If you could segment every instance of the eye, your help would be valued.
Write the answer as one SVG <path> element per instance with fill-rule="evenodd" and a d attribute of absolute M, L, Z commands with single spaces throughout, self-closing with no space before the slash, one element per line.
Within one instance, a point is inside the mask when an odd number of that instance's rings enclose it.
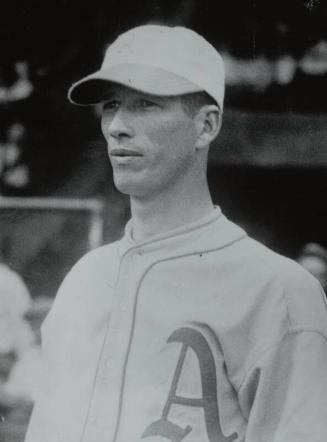
<path fill-rule="evenodd" d="M 119 106 L 119 102 L 116 100 L 109 100 L 103 103 L 103 111 L 113 111 L 117 110 Z"/>
<path fill-rule="evenodd" d="M 135 107 L 139 109 L 141 109 L 145 110 L 153 107 L 157 107 L 159 105 L 153 101 L 146 99 L 140 99 L 138 100 L 137 101 Z"/>

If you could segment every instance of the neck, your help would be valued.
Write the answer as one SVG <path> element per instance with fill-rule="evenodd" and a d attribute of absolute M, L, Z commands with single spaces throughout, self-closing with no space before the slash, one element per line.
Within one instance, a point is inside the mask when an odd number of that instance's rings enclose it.
<path fill-rule="evenodd" d="M 213 203 L 211 198 L 206 180 L 202 185 L 183 188 L 179 188 L 179 191 L 173 189 L 160 195 L 144 198 L 131 197 L 131 208 L 133 227 L 133 237 L 136 242 L 140 242 L 152 237 L 197 221 L 203 217 L 210 214 L 213 210 Z"/>

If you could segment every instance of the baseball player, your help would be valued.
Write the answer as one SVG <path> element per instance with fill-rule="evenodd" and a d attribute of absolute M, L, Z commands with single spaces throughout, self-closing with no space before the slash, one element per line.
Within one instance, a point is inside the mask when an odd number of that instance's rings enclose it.
<path fill-rule="evenodd" d="M 213 205 L 207 185 L 206 169 L 209 146 L 220 131 L 224 93 L 224 67 L 220 55 L 204 38 L 187 28 L 145 25 L 128 30 L 109 46 L 100 70 L 75 83 L 69 91 L 69 99 L 78 105 L 102 105 L 101 128 L 107 143 L 115 184 L 120 191 L 130 195 L 132 217 L 121 240 L 93 251 L 85 256 L 75 265 L 62 284 L 51 311 L 42 327 L 44 374 L 26 438 L 26 442 L 273 442 L 325 442 L 327 434 L 327 319 L 325 299 L 320 284 L 296 263 L 273 252 L 251 238 L 223 215 L 219 207 Z"/>

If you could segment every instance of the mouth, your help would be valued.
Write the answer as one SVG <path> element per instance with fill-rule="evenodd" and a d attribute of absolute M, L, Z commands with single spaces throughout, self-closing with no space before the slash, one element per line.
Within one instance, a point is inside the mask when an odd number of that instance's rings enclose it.
<path fill-rule="evenodd" d="M 112 157 L 120 158 L 127 157 L 140 157 L 143 155 L 139 152 L 131 149 L 123 148 L 115 148 L 111 150 L 110 155 Z"/>

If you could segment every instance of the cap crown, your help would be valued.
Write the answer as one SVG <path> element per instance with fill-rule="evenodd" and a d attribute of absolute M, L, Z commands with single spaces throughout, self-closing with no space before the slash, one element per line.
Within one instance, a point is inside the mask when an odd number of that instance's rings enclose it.
<path fill-rule="evenodd" d="M 103 61 L 101 69 L 105 69 L 126 63 L 146 66 L 160 69 L 187 79 L 212 96 L 222 108 L 224 96 L 224 80 L 225 76 L 223 60 L 217 50 L 201 36 L 192 30 L 182 27 L 170 27 L 158 25 L 144 25 L 132 29 L 119 36 L 108 48 Z"/>
<path fill-rule="evenodd" d="M 223 108 L 225 82 L 224 63 L 218 51 L 200 35 L 186 27 L 171 27 L 159 25 L 144 25 L 132 29 L 122 34 L 108 47 L 100 70 L 84 78 L 73 84 L 69 91 L 68 96 L 73 103 L 83 105 L 95 104 L 102 101 L 109 82 L 116 83 L 150 94 L 167 96 L 172 95 L 178 95 L 200 91 L 205 91 L 215 100 L 221 109 Z"/>

